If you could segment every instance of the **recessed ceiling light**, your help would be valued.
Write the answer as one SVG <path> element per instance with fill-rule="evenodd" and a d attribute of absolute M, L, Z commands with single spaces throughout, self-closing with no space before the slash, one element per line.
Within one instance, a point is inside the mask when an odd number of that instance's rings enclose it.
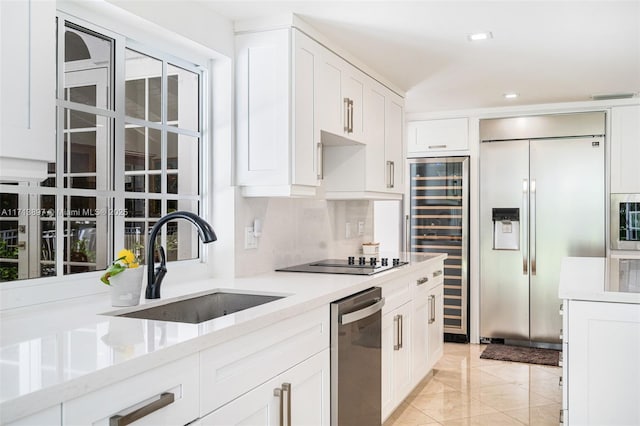
<path fill-rule="evenodd" d="M 514 99 L 518 97 L 519 96 L 518 93 L 506 93 L 502 96 L 506 99 Z"/>
<path fill-rule="evenodd" d="M 474 33 L 470 34 L 467 36 L 469 41 L 478 41 L 490 39 L 492 38 L 492 33 L 488 31 L 484 32 L 482 32 Z"/>

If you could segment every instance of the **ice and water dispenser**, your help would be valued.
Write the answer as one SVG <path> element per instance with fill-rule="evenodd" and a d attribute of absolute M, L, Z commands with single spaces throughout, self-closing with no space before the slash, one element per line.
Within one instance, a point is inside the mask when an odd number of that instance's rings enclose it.
<path fill-rule="evenodd" d="M 493 250 L 520 250 L 520 231 L 519 208 L 492 208 L 493 234 Z"/>

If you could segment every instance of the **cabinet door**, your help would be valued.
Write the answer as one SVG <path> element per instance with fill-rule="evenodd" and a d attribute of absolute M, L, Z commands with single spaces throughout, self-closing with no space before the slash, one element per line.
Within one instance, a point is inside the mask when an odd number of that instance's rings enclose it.
<path fill-rule="evenodd" d="M 317 111 L 315 107 L 319 56 L 319 45 L 308 37 L 297 30 L 293 30 L 293 105 L 292 112 L 293 116 L 292 176 L 293 184 L 313 186 L 318 185 L 319 167 L 319 150 L 316 145 L 321 142 L 318 124 Z"/>
<path fill-rule="evenodd" d="M 307 360 L 245 394 L 201 419 L 199 424 L 206 426 L 259 425 L 273 425 L 328 426 L 330 421 L 329 378 L 329 349 L 326 349 Z M 281 420 L 281 410 L 284 416 Z"/>
<path fill-rule="evenodd" d="M 568 415 L 571 425 L 640 425 L 640 405 L 637 400 L 640 393 L 640 316 L 640 304 L 571 301 L 569 303 L 568 318 L 569 335 L 568 348 L 568 359 L 564 360 L 568 365 Z"/>
<path fill-rule="evenodd" d="M 411 346 L 412 304 L 407 302 L 396 309 L 384 315 L 382 322 L 382 416 L 385 420 L 408 394 L 412 388 L 411 375 Z"/>
<path fill-rule="evenodd" d="M 346 121 L 344 114 L 346 113 L 342 90 L 342 82 L 344 70 L 344 61 L 336 55 L 326 49 L 319 64 L 318 101 L 317 109 L 318 108 L 320 127 L 323 130 L 338 135 L 342 135 L 346 132 L 344 125 Z"/>
<path fill-rule="evenodd" d="M 385 164 L 385 114 L 386 94 L 382 87 L 377 85 L 367 86 L 364 108 L 365 123 L 366 157 L 366 175 L 365 179 L 366 189 L 370 191 L 387 191 L 387 184 L 389 180 L 387 175 L 388 171 Z"/>
<path fill-rule="evenodd" d="M 416 384 L 428 373 L 430 365 L 429 354 L 429 321 L 431 317 L 431 300 L 428 296 L 422 297 L 413 300 L 413 320 L 412 353 L 413 384 Z"/>
<path fill-rule="evenodd" d="M 387 98 L 385 120 L 385 151 L 387 190 L 388 192 L 403 193 L 404 189 L 404 146 L 403 141 L 404 136 L 403 132 L 404 126 L 404 108 L 402 99 L 390 92 Z"/>
<path fill-rule="evenodd" d="M 640 157 L 640 106 L 626 106 L 612 108 L 611 129 L 611 193 L 640 193 L 640 167 L 638 167 L 638 160 Z"/>
<path fill-rule="evenodd" d="M 45 180 L 47 173 L 47 162 L 55 161 L 55 104 L 56 72 L 55 67 L 56 37 L 55 2 L 15 1 L 1 1 L 0 6 L 0 47 L 3 59 L 0 63 L 0 137 L 0 178 L 12 180 Z"/>
<path fill-rule="evenodd" d="M 448 119 L 421 121 L 412 122 L 408 123 L 408 155 L 442 151 L 464 150 L 468 150 L 468 118 L 456 118 L 454 119 Z"/>
<path fill-rule="evenodd" d="M 356 141 L 363 141 L 364 137 L 364 133 L 363 122 L 365 75 L 352 66 L 345 63 L 346 71 L 342 84 L 344 97 L 348 99 L 349 105 L 349 109 L 345 115 L 348 121 L 345 127 L 347 128 L 345 136 Z"/>
<path fill-rule="evenodd" d="M 428 321 L 428 353 L 427 357 L 429 364 L 429 370 L 442 357 L 443 349 L 443 336 L 444 338 L 443 329 L 444 316 L 443 307 L 443 285 L 439 285 L 431 290 L 429 306 L 431 310 Z"/>

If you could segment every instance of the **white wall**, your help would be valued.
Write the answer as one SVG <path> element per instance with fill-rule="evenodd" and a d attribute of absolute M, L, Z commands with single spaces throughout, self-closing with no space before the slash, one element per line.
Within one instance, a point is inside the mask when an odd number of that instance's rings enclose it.
<path fill-rule="evenodd" d="M 276 268 L 290 266 L 311 261 L 336 257 L 340 258 L 359 253 L 362 242 L 372 240 L 373 218 L 372 203 L 368 201 L 331 201 L 311 199 L 265 198 L 244 198 L 238 195 L 236 209 L 237 217 L 235 234 L 236 238 L 236 276 L 247 276 L 272 271 Z M 255 218 L 262 220 L 262 236 L 258 237 L 258 249 L 244 249 L 245 227 L 252 227 Z M 365 226 L 363 235 L 357 235 L 357 221 L 363 221 Z M 347 238 L 345 232 L 347 221 L 351 224 L 352 236 Z"/>

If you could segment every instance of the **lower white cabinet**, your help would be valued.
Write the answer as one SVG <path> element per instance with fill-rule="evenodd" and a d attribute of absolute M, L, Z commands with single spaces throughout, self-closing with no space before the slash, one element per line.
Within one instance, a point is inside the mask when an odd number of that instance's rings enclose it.
<path fill-rule="evenodd" d="M 412 388 L 411 349 L 412 344 L 411 340 L 412 314 L 412 303 L 409 301 L 382 316 L 382 416 L 385 420 L 410 392 Z"/>
<path fill-rule="evenodd" d="M 175 425 L 189 423 L 198 417 L 199 372 L 198 365 L 198 354 L 194 354 L 90 393 L 63 403 L 62 423 L 66 425 L 124 425 L 135 421 L 135 425 Z"/>
<path fill-rule="evenodd" d="M 329 350 L 328 348 L 270 380 L 202 418 L 198 424 L 205 426 L 230 426 L 235 425 L 328 426 L 330 422 L 330 400 L 329 395 L 330 365 Z"/>
<path fill-rule="evenodd" d="M 415 285 L 413 297 L 413 325 L 412 352 L 413 384 L 415 385 L 423 379 L 442 355 L 443 349 L 443 267 L 414 278 Z"/>
<path fill-rule="evenodd" d="M 563 332 L 563 341 L 565 347 L 563 377 L 566 399 L 564 406 L 564 424 L 575 425 L 640 425 L 640 304 L 565 300 L 564 307 L 568 329 Z"/>
<path fill-rule="evenodd" d="M 19 419 L 9 423 L 2 423 L 6 426 L 41 426 L 45 425 L 50 426 L 60 426 L 62 421 L 60 404 L 57 405 L 28 416 Z"/>

